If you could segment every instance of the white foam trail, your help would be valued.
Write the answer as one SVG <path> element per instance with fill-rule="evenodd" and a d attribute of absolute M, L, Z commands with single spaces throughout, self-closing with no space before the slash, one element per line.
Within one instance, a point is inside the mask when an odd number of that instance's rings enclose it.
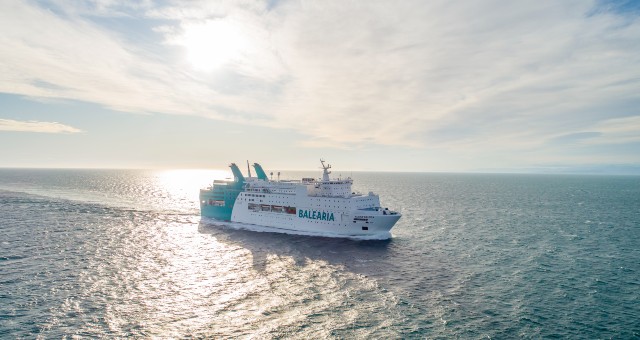
<path fill-rule="evenodd" d="M 393 237 L 389 231 L 368 235 L 348 235 L 326 232 L 319 232 L 301 231 L 277 228 L 236 222 L 231 222 L 221 221 L 206 217 L 202 217 L 202 221 L 210 225 L 221 226 L 239 230 L 246 230 L 258 232 L 281 233 L 285 234 L 309 236 L 314 236 L 334 238 L 344 238 L 356 240 L 387 240 Z"/>

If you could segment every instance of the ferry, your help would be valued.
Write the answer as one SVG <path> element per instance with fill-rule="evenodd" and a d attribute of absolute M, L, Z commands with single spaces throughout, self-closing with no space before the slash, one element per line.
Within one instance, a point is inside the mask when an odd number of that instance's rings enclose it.
<path fill-rule="evenodd" d="M 269 231 L 286 232 L 337 237 L 358 237 L 387 238 L 391 236 L 390 231 L 401 217 L 400 213 L 381 206 L 379 196 L 371 192 L 364 194 L 352 191 L 352 178 L 330 178 L 330 164 L 320 159 L 323 171 L 321 178 L 303 178 L 299 180 L 280 180 L 280 172 L 277 180 L 269 179 L 264 170 L 257 162 L 253 164 L 257 176 L 251 177 L 251 169 L 247 161 L 247 177 L 243 176 L 235 162 L 230 165 L 234 180 L 215 180 L 210 187 L 200 190 L 200 198 L 201 216 L 221 221 L 264 227 Z"/>

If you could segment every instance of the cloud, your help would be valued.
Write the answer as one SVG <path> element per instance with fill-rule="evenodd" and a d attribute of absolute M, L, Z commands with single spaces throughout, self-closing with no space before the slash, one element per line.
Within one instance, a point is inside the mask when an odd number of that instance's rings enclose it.
<path fill-rule="evenodd" d="M 595 143 L 611 136 L 606 122 L 640 116 L 638 92 L 640 85 L 640 24 L 636 16 L 619 15 L 620 10 L 609 11 L 610 2 L 563 1 L 559 3 L 494 1 L 455 3 L 449 1 L 355 2 L 217 2 L 213 4 L 208 1 L 170 2 L 162 6 L 149 3 L 133 9 L 118 1 L 96 1 L 90 3 L 99 15 L 130 16 L 156 33 L 156 41 L 133 45 L 124 33 L 93 20 L 86 5 L 63 3 L 62 14 L 22 2 L 0 3 L 0 45 L 0 91 L 36 97 L 72 99 L 96 103 L 121 111 L 198 115 L 216 119 L 294 130 L 308 137 L 300 144 L 317 147 L 356 148 L 374 144 L 462 151 L 469 154 L 494 150 L 516 153 L 523 150 L 542 150 L 551 146 L 549 141 L 574 137 L 581 143 Z M 216 27 L 210 23 L 233 23 L 250 43 L 215 68 L 204 73 L 188 63 L 185 38 L 192 27 Z M 640 133 L 640 128 L 635 124 L 620 142 Z M 580 135 L 586 132 L 597 132 L 603 135 Z"/>
<path fill-rule="evenodd" d="M 559 136 L 552 138 L 549 142 L 552 144 L 559 145 L 579 143 L 583 141 L 599 137 L 603 134 L 599 132 L 588 131 L 586 132 L 579 132 L 567 134 Z"/>
<path fill-rule="evenodd" d="M 223 94 L 208 85 L 203 77 L 189 72 L 184 65 L 174 64 L 170 57 L 127 44 L 124 39 L 84 18 L 68 14 L 64 16 L 21 2 L 8 3 L 3 1 L 0 5 L 0 28 L 7 33 L 0 36 L 0 43 L 4 47 L 0 52 L 0 72 L 2 79 L 0 83 L 0 92 L 11 93 L 40 98 L 59 98 L 97 103 L 119 111 L 139 113 L 157 112 L 206 116 L 211 118 L 239 121 L 250 120 L 242 115 L 247 109 L 244 105 L 253 103 L 251 99 L 242 101 L 237 97 Z"/>
<path fill-rule="evenodd" d="M 476 4 L 451 4 L 447 2 L 404 2 L 400 4 L 374 3 L 286 2 L 269 11 L 258 6 L 216 12 L 213 8 L 208 15 L 225 17 L 231 13 L 243 12 L 250 22 L 257 23 L 270 32 L 269 48 L 277 51 L 282 71 L 270 82 L 278 91 L 267 99 L 268 106 L 246 110 L 267 112 L 264 125 L 289 128 L 309 135 L 301 145 L 323 147 L 354 147 L 377 144 L 423 147 L 497 149 L 533 148 L 543 146 L 550 137 L 575 133 L 606 119 L 637 114 L 636 90 L 640 82 L 640 62 L 634 42 L 640 35 L 638 23 L 604 12 L 597 15 L 587 15 L 595 4 L 575 1 L 561 4 L 520 3 L 508 5 L 495 2 Z M 182 21 L 202 20 L 204 13 L 189 9 L 186 13 L 200 13 L 195 20 L 189 15 L 171 17 Z M 260 71 L 273 69 L 263 66 L 253 73 L 245 72 L 252 79 L 259 78 Z M 183 13 L 173 8 L 172 13 Z"/>
<path fill-rule="evenodd" d="M 640 116 L 634 116 L 630 117 L 618 118 L 601 121 L 593 127 L 598 130 L 601 138 L 599 138 L 589 141 L 594 144 L 617 144 L 636 143 L 640 143 L 640 120 Z"/>
<path fill-rule="evenodd" d="M 290 65 L 300 80 L 290 99 L 299 98 L 296 110 L 302 113 L 297 121 L 310 123 L 304 129 L 319 135 L 323 133 L 347 143 L 369 143 L 368 137 L 383 143 L 435 145 L 447 148 L 453 145 L 479 149 L 506 148 L 528 145 L 532 141 L 543 142 L 549 135 L 572 132 L 576 129 L 608 118 L 638 113 L 632 104 L 618 111 L 593 112 L 594 106 L 606 107 L 617 102 L 636 98 L 640 65 L 635 41 L 640 36 L 637 23 L 624 27 L 617 27 L 617 16 L 585 17 L 589 4 L 565 3 L 561 6 L 533 3 L 492 6 L 490 2 L 452 5 L 431 2 L 401 6 L 384 4 L 326 7 L 323 3 L 296 10 L 296 19 L 286 31 L 293 32 L 298 48 L 286 54 L 295 56 Z M 520 138 L 524 130 L 529 135 L 528 139 Z M 614 85 L 627 81 L 625 86 Z M 512 134 L 515 138 L 504 140 Z"/>
<path fill-rule="evenodd" d="M 551 146 L 556 147 L 565 145 L 582 146 L 609 145 L 621 144 L 640 143 L 640 134 L 637 133 L 640 131 L 640 116 L 633 116 L 631 117 L 617 118 L 601 121 L 591 126 L 592 131 L 582 131 L 559 135 L 551 138 L 546 142 Z"/>
<path fill-rule="evenodd" d="M 73 127 L 56 122 L 27 121 L 21 121 L 6 119 L 0 119 L 0 131 L 25 132 L 48 133 L 60 133 L 65 134 L 78 133 L 82 132 L 81 130 Z"/>

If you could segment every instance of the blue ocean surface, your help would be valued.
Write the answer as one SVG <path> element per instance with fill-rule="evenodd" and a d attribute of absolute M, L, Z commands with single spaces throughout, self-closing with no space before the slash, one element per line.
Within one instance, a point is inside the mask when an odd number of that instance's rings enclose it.
<path fill-rule="evenodd" d="M 393 230 L 391 240 L 368 241 L 248 231 L 199 218 L 198 189 L 227 174 L 217 171 L 64 170 L 0 169 L 0 338 L 122 337 L 201 338 L 554 338 L 639 338 L 640 330 L 640 177 L 618 176 L 379 173 L 352 173 L 355 190 L 379 193 L 383 204 L 404 214 Z M 282 177 L 315 177 L 319 174 L 290 172 Z"/>

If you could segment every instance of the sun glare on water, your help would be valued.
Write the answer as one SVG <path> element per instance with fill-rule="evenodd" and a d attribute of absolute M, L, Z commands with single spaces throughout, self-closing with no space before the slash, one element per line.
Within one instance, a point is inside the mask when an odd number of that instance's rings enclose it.
<path fill-rule="evenodd" d="M 191 212 L 199 209 L 198 196 L 200 189 L 211 186 L 214 180 L 222 180 L 233 176 L 229 171 L 221 170 L 212 170 L 186 169 L 184 170 L 167 170 L 155 172 L 152 178 L 151 186 L 157 190 L 152 197 L 157 197 L 155 204 L 165 209 L 175 210 L 185 212 Z"/>
<path fill-rule="evenodd" d="M 187 49 L 187 61 L 196 69 L 204 71 L 211 71 L 227 63 L 240 58 L 243 52 L 248 46 L 248 41 L 246 35 L 238 24 L 227 20 L 215 20 L 204 23 L 191 25 L 185 28 L 184 35 L 181 44 Z"/>

